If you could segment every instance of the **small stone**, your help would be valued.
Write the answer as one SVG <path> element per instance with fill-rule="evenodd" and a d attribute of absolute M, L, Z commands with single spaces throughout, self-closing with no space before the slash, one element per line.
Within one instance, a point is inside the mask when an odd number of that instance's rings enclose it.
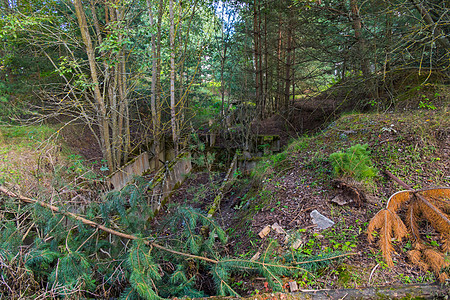
<path fill-rule="evenodd" d="M 341 194 L 337 194 L 332 200 L 331 198 L 331 202 L 336 204 L 340 206 L 343 206 L 353 201 L 348 201 L 348 199 Z"/>
<path fill-rule="evenodd" d="M 297 249 L 303 244 L 303 240 L 299 238 L 300 239 L 295 240 L 293 244 L 292 243 L 292 248 L 296 250 Z"/>
<path fill-rule="evenodd" d="M 254 261 L 255 261 L 260 258 L 261 253 L 259 252 L 260 251 L 256 252 L 254 256 L 249 260 Z"/>
<path fill-rule="evenodd" d="M 268 225 L 264 227 L 258 234 L 260 237 L 261 238 L 263 238 L 268 235 L 271 229 L 272 228 Z"/>
<path fill-rule="evenodd" d="M 348 130 L 343 132 L 347 135 L 353 134 L 356 134 L 357 132 L 353 130 Z"/>
<path fill-rule="evenodd" d="M 276 222 L 276 224 L 275 222 L 272 226 L 273 231 L 274 230 L 279 234 L 286 234 L 286 233 L 282 227 Z"/>
<path fill-rule="evenodd" d="M 251 153 L 247 151 L 243 151 L 243 153 L 242 154 L 245 159 L 251 159 L 252 157 Z"/>
<path fill-rule="evenodd" d="M 298 286 L 296 281 L 289 281 L 289 284 L 290 292 L 294 292 L 298 290 Z"/>
<path fill-rule="evenodd" d="M 313 210 L 310 214 L 313 223 L 317 225 L 318 228 L 323 230 L 324 229 L 328 228 L 334 225 L 335 223 L 331 220 L 318 212 L 317 210 Z"/>

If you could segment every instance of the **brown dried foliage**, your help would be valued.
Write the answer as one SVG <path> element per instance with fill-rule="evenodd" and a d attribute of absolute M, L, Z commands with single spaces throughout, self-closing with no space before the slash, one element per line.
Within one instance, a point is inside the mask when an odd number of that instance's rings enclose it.
<path fill-rule="evenodd" d="M 24 299 L 24 294 L 31 294 L 35 297 L 39 292 L 39 283 L 35 281 L 33 274 L 29 271 L 25 265 L 25 261 L 23 253 L 21 252 L 14 256 L 9 257 L 6 251 L 0 251 L 0 267 L 1 271 L 0 282 L 0 299 Z"/>
<path fill-rule="evenodd" d="M 424 270 L 431 268 L 442 283 L 448 278 L 448 274 L 443 271 L 444 268 L 449 267 L 449 263 L 446 259 L 446 255 L 450 250 L 450 218 L 448 214 L 450 207 L 450 188 L 436 188 L 417 191 L 408 190 L 395 193 L 390 198 L 385 209 L 382 210 L 375 215 L 370 222 L 368 228 L 368 238 L 371 243 L 374 239 L 374 232 L 379 229 L 379 239 L 378 244 L 389 267 L 393 267 L 392 253 L 394 249 L 392 242 L 392 236 L 399 242 L 406 236 L 413 244 L 414 249 L 408 252 L 408 256 L 411 262 Z M 419 228 L 419 223 L 423 220 L 427 220 L 436 232 L 440 233 L 440 240 L 442 244 L 442 249 L 434 249 L 422 240 Z M 406 204 L 405 224 L 397 213 Z"/>

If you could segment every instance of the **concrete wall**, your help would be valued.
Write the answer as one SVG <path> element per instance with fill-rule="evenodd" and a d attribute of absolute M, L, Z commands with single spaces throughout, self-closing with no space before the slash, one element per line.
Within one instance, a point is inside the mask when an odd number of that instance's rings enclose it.
<path fill-rule="evenodd" d="M 146 173 L 151 173 L 156 171 L 163 166 L 165 162 L 173 160 L 175 157 L 173 148 L 169 146 L 162 139 L 160 150 L 157 156 L 152 156 L 145 152 L 141 154 L 123 166 L 118 170 L 109 176 L 109 184 L 113 186 L 114 190 L 120 190 L 130 182 L 136 176 L 140 176 Z"/>
<path fill-rule="evenodd" d="M 115 172 L 109 176 L 109 183 L 112 184 L 115 190 L 119 190 L 123 188 L 126 184 L 132 180 L 134 176 L 139 176 L 143 174 L 150 168 L 148 152 L 145 152 L 135 158 Z"/>
<path fill-rule="evenodd" d="M 179 155 L 173 165 L 169 166 L 163 166 L 153 180 L 156 180 L 155 184 L 152 191 L 152 201 L 151 205 L 153 212 L 157 212 L 165 203 L 174 191 L 181 185 L 184 180 L 186 176 L 192 169 L 192 165 L 190 156 L 186 154 Z"/>

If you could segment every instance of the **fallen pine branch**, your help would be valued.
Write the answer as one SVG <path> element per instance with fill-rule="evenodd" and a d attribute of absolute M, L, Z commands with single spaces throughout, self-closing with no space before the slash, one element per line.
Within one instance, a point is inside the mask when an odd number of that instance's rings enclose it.
<path fill-rule="evenodd" d="M 18 195 L 0 186 L 0 192 L 10 197 L 18 199 L 26 203 L 37 204 L 54 212 L 59 213 L 65 216 L 70 217 L 81 222 L 86 225 L 96 228 L 116 236 L 131 240 L 135 240 L 139 239 L 137 236 L 121 232 L 107 227 L 103 225 L 90 220 L 73 213 L 66 211 L 61 210 L 59 207 L 49 204 L 45 202 L 30 198 L 24 196 Z M 173 250 L 153 242 L 148 241 L 144 239 L 144 243 L 149 246 L 157 248 L 171 253 L 209 262 L 218 265 L 219 261 L 205 257 L 194 255 Z"/>
<path fill-rule="evenodd" d="M 449 280 L 448 268 L 450 264 L 446 259 L 447 254 L 450 250 L 450 217 L 447 213 L 447 209 L 450 204 L 450 187 L 441 187 L 415 190 L 401 180 L 385 169 L 385 174 L 391 179 L 407 190 L 397 192 L 390 197 L 385 208 L 379 211 L 369 222 L 367 232 L 367 237 L 370 243 L 375 240 L 374 232 L 378 231 L 378 244 L 383 254 L 384 259 L 389 267 L 394 267 L 394 262 L 392 258 L 392 254 L 394 250 L 393 240 L 401 242 L 404 237 L 412 243 L 412 249 L 406 252 L 409 260 L 423 270 L 431 269 L 435 274 L 436 278 L 442 283 Z M 423 235 L 419 230 L 421 220 L 425 220 L 429 222 L 439 238 L 441 245 L 435 241 L 435 245 L 428 244 L 422 237 Z M 403 208 L 407 208 L 406 215 L 398 214 Z"/>

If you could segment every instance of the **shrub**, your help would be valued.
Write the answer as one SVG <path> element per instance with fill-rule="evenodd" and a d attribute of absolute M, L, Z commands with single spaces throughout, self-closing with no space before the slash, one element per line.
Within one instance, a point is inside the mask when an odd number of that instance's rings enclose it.
<path fill-rule="evenodd" d="M 339 151 L 331 154 L 329 158 L 334 170 L 334 175 L 337 177 L 351 177 L 357 180 L 362 181 L 370 181 L 376 176 L 377 172 L 376 168 L 374 168 L 369 156 L 368 145 L 366 144 L 364 145 L 358 144 L 351 147 L 344 152 Z"/>

